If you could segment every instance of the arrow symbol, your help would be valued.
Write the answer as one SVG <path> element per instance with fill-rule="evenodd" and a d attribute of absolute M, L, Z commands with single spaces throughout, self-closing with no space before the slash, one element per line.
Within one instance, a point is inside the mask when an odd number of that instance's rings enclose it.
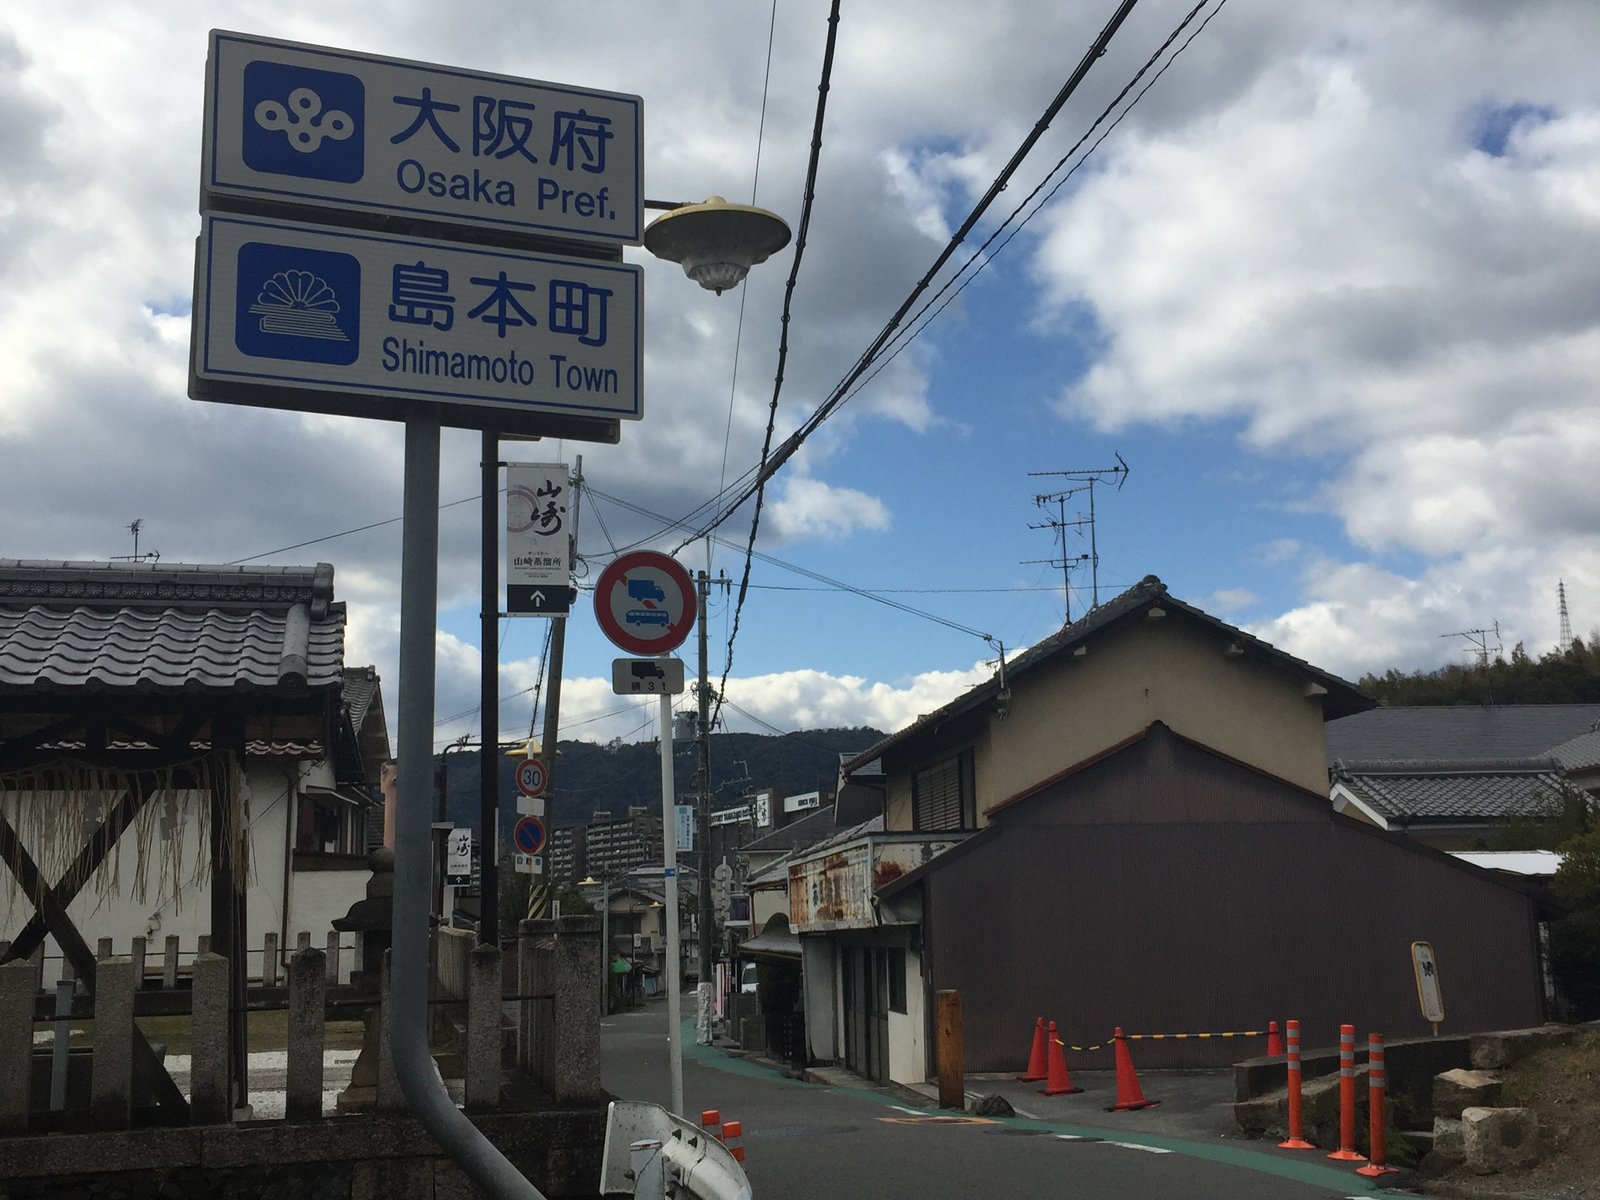
<path fill-rule="evenodd" d="M 531 594 L 532 603 L 538 607 L 542 607 L 546 601 L 545 593 L 541 590 L 537 590 Z"/>

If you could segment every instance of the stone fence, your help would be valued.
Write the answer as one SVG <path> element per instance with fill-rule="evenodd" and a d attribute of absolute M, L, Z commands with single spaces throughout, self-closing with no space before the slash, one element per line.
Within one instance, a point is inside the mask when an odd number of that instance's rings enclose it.
<path fill-rule="evenodd" d="M 183 947 L 178 935 L 168 935 L 163 939 L 160 959 L 153 957 L 149 939 L 138 936 L 131 938 L 125 954 L 132 962 L 137 989 L 177 989 L 188 979 L 194 957 L 209 952 L 210 937 L 201 934 L 192 948 Z M 246 978 L 265 987 L 279 987 L 285 978 L 290 955 L 286 940 L 282 946 L 277 931 L 264 934 L 261 949 L 247 951 Z M 358 943 L 354 935 L 343 937 L 336 931 L 328 931 L 325 941 L 327 981 L 332 985 L 348 982 L 352 972 L 360 969 Z M 36 991 L 48 988 L 53 964 L 59 963 L 59 983 L 75 982 L 71 965 L 66 959 L 46 958 L 42 944 L 28 960 L 35 969 Z M 112 938 L 98 938 L 96 958 L 101 961 L 113 957 L 116 951 Z M 314 942 L 311 931 L 298 931 L 295 950 L 309 949 Z M 0 959 L 4 958 L 11 943 L 0 939 Z"/>
<path fill-rule="evenodd" d="M 436 930 L 434 995 L 465 1009 L 462 1098 L 468 1111 L 488 1112 L 502 1106 L 507 1067 L 525 1076 L 533 1094 L 562 1107 L 600 1102 L 598 1019 L 602 961 L 597 916 L 522 922 L 514 947 L 479 946 L 471 932 Z M 78 1129 L 124 1130 L 142 1122 L 152 1089 L 152 1063 L 134 1026 L 135 1009 L 146 974 L 138 954 L 114 956 L 103 946 L 93 996 L 72 995 L 70 975 L 62 984 L 69 1000 L 59 1020 L 41 1012 L 39 964 L 29 959 L 0 964 L 0 1138 L 58 1127 L 67 1103 L 68 1016 L 93 1016 L 87 1108 L 67 1124 Z M 275 991 L 261 1007 L 287 1008 L 287 1045 L 283 1113 L 290 1122 L 324 1118 L 324 1026 L 330 1011 L 366 1010 L 367 1036 L 347 1094 L 366 1084 L 371 1097 L 359 1100 L 382 1112 L 405 1109 L 391 1065 L 383 1016 L 389 990 L 386 970 L 375 995 L 336 983 L 329 951 L 311 948 L 306 936 L 288 959 L 285 1003 Z M 233 1120 L 228 1074 L 229 964 L 224 957 L 202 950 L 189 961 L 184 996 L 191 1037 L 187 1098 L 191 1125 L 225 1124 Z M 515 993 L 502 996 L 502 954 L 515 955 Z M 279 988 L 275 948 L 270 948 L 262 988 Z M 506 1062 L 512 1024 L 515 1030 L 514 1062 Z M 176 957 L 168 944 L 166 976 L 171 974 Z M 35 1045 L 35 1028 L 54 1028 Z"/>

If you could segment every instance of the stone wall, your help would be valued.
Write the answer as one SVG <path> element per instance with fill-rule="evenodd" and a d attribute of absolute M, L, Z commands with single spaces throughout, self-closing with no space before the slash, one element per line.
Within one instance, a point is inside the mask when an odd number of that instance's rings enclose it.
<path fill-rule="evenodd" d="M 221 1200 L 461 1200 L 481 1194 L 412 1117 L 365 1115 L 319 1121 L 0 1139 L 0 1199 L 17 1200 L 183 1200 L 215 1197 Z M 586 1200 L 597 1195 L 606 1111 L 600 1106 L 564 1111 L 481 1114 L 472 1121 L 550 1200 Z"/>

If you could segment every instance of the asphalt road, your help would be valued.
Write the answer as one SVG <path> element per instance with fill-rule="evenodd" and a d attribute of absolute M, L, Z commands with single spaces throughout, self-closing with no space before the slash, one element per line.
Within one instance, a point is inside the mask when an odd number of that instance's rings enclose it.
<path fill-rule="evenodd" d="M 920 1107 L 895 1092 L 797 1082 L 766 1066 L 693 1044 L 692 1030 L 684 1045 L 684 1103 L 692 1116 L 709 1107 L 743 1122 L 746 1168 L 756 1200 L 843 1200 L 856 1197 L 926 1199 L 1112 1197 L 1118 1200 L 1293 1200 L 1374 1194 L 1372 1185 L 1346 1168 L 1253 1144 L 1235 1144 L 1156 1133 L 1092 1116 L 1099 1108 L 1082 1107 L 1071 1124 L 1041 1113 L 1041 1119 L 976 1120 Z M 667 1104 L 670 1085 L 665 1003 L 657 1002 L 602 1022 L 603 1082 L 620 1098 Z M 1174 1105 L 1167 1128 L 1186 1127 Z"/>

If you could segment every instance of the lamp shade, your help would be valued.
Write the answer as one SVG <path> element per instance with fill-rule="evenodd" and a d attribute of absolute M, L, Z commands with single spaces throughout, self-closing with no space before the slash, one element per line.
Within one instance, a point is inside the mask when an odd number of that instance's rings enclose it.
<path fill-rule="evenodd" d="M 789 244 L 791 233 L 787 223 L 774 213 L 752 206 L 731 204 L 719 196 L 712 196 L 702 203 L 687 205 L 668 211 L 649 225 L 644 234 L 644 245 L 649 252 L 668 261 L 679 262 L 688 277 L 718 294 L 742 281 L 751 266 L 760 263 Z"/>

